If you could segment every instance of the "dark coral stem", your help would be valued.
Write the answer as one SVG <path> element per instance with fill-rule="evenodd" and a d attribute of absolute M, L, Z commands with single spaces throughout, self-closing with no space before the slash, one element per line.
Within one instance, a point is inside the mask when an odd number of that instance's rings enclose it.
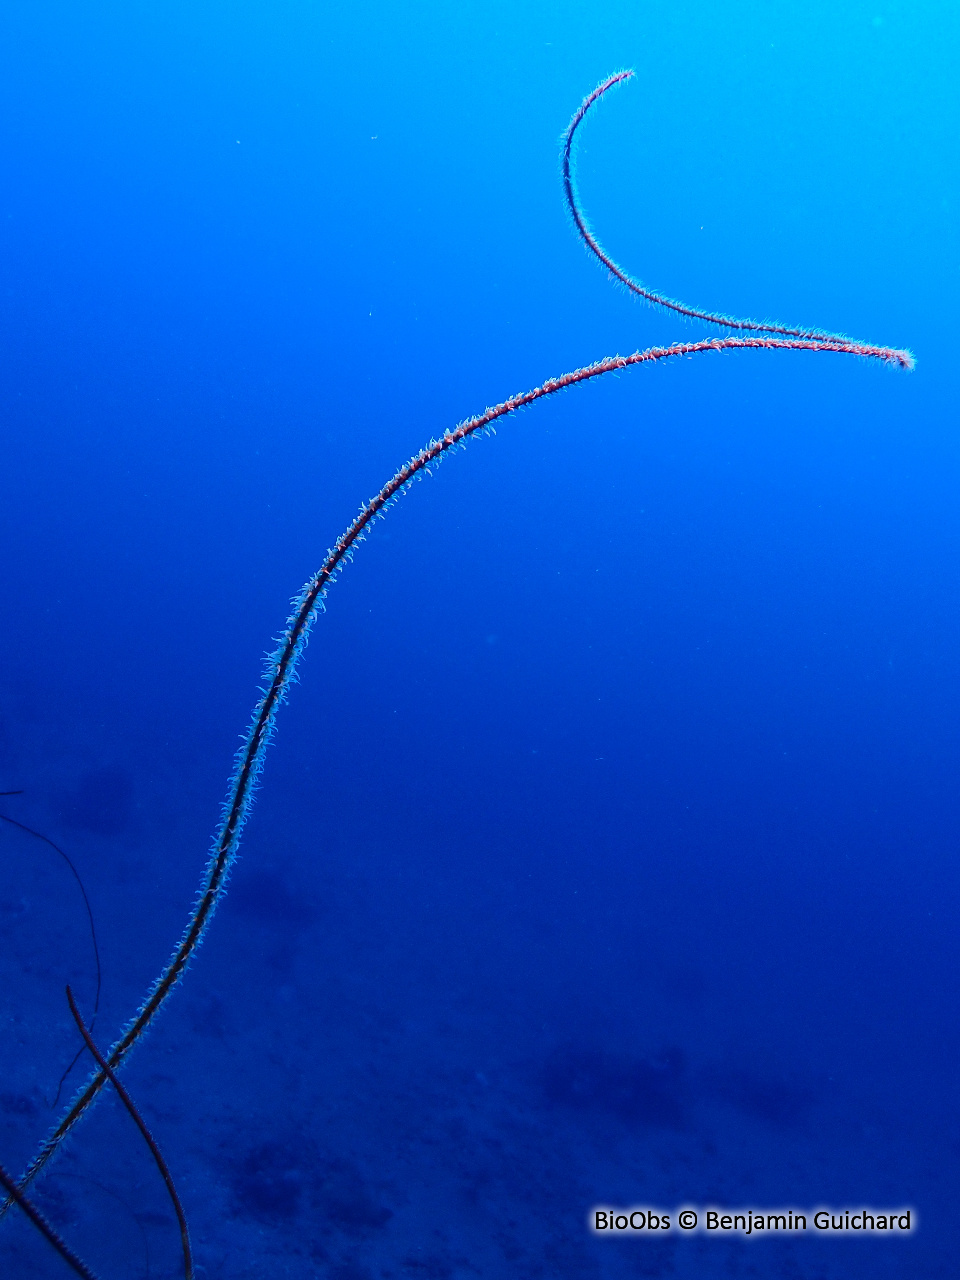
<path fill-rule="evenodd" d="M 462 445 L 501 419 L 568 388 L 637 365 L 706 353 L 748 349 L 830 352 L 868 358 L 910 370 L 914 359 L 908 351 L 851 341 L 841 336 L 734 320 L 685 307 L 635 285 L 600 248 L 590 232 L 577 202 L 571 171 L 571 150 L 575 131 L 589 108 L 608 89 L 633 74 L 622 71 L 599 86 L 581 105 L 567 132 L 562 159 L 565 191 L 576 226 L 589 247 L 621 281 L 650 300 L 695 318 L 753 332 L 652 348 L 625 356 L 613 356 L 574 370 L 505 401 L 443 433 L 402 466 L 348 526 L 296 600 L 286 630 L 266 664 L 264 688 L 230 782 L 222 820 L 209 859 L 198 899 L 173 955 L 101 1067 L 81 1089 L 54 1131 L 45 1141 L 19 1184 L 23 1188 L 44 1166 L 98 1095 L 108 1079 L 106 1067 L 116 1068 L 142 1036 L 183 975 L 213 915 L 225 887 L 274 727 L 276 714 L 288 692 L 317 613 L 328 590 L 373 521 L 389 507 L 417 476 L 425 473 L 450 450 Z"/>
<path fill-rule="evenodd" d="M 188 1227 L 184 1211 L 171 1174 L 159 1147 L 125 1087 L 108 1064 L 93 1040 L 76 1004 L 71 988 L 67 984 L 66 993 L 71 1012 L 88 1049 L 102 1071 L 109 1080 L 143 1137 L 153 1157 L 164 1182 L 175 1212 L 179 1226 L 184 1262 L 185 1280 L 194 1280 L 194 1269 Z"/>
<path fill-rule="evenodd" d="M 85 1280 L 99 1280 L 96 1275 L 69 1247 L 56 1230 L 24 1194 L 6 1171 L 0 1165 L 0 1184 L 8 1194 L 11 1202 L 16 1204 L 36 1228 L 74 1271 Z"/>

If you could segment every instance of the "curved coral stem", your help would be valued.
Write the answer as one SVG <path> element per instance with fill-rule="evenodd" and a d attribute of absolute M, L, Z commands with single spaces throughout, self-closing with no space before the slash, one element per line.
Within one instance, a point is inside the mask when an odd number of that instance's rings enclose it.
<path fill-rule="evenodd" d="M 737 321 L 681 306 L 637 286 L 599 248 L 579 210 L 569 167 L 573 135 L 588 109 L 608 88 L 633 74 L 625 71 L 602 83 L 581 105 L 567 132 L 563 155 L 564 184 L 575 222 L 586 243 L 620 280 L 648 299 L 699 319 L 754 331 L 744 336 L 717 337 L 639 351 L 627 356 L 613 356 L 549 380 L 538 387 L 508 399 L 444 433 L 405 463 L 350 523 L 295 601 L 286 631 L 266 663 L 264 688 L 240 752 L 198 898 L 176 949 L 138 1011 L 106 1058 L 109 1068 L 116 1069 L 141 1037 L 182 977 L 222 897 L 273 732 L 277 710 L 286 697 L 314 621 L 329 587 L 372 522 L 382 515 L 411 482 L 452 449 L 462 445 L 501 418 L 570 387 L 634 366 L 681 356 L 746 349 L 828 352 L 860 356 L 911 370 L 914 357 L 907 351 L 851 341 L 840 336 Z M 99 1068 L 77 1094 L 64 1116 L 42 1146 L 19 1184 L 22 1189 L 36 1176 L 101 1091 L 109 1077 Z M 0 1207 L 1 1217 L 12 1200 Z"/>
<path fill-rule="evenodd" d="M 562 178 L 567 206 L 579 235 L 586 246 L 619 282 L 635 295 L 653 304 L 673 311 L 685 317 L 724 327 L 760 334 L 801 339 L 849 342 L 844 336 L 817 329 L 802 329 L 769 322 L 759 322 L 695 308 L 650 289 L 624 271 L 602 247 L 590 228 L 580 203 L 573 174 L 573 147 L 578 128 L 591 108 L 612 88 L 634 77 L 633 70 L 625 70 L 608 78 L 586 97 L 574 115 L 566 132 L 561 156 Z M 902 366 L 912 370 L 914 363 L 912 353 L 904 350 L 894 352 L 867 344 L 854 344 L 862 347 L 861 353 L 887 360 L 893 355 Z"/>

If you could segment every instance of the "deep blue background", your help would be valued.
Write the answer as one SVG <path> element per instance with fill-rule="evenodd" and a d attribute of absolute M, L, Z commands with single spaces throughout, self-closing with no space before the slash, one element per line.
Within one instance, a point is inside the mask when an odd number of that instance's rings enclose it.
<path fill-rule="evenodd" d="M 131 1062 L 129 1078 L 179 1169 L 208 1275 L 392 1276 L 952 1275 L 960 1174 L 960 1108 L 956 1095 L 960 804 L 960 450 L 957 439 L 958 16 L 951 3 L 612 4 L 8 3 L 0 11 L 0 540 L 0 789 L 24 788 L 3 810 L 69 847 L 87 883 L 104 947 L 104 1043 L 132 1012 L 186 919 L 266 650 L 295 592 L 357 509 L 422 442 L 503 397 L 594 359 L 703 332 L 616 291 L 579 245 L 561 204 L 558 139 L 583 94 L 624 65 L 638 71 L 585 125 L 578 168 L 582 199 L 605 246 L 646 284 L 698 306 L 826 328 L 917 352 L 912 376 L 837 356 L 751 352 L 639 369 L 538 405 L 413 487 L 334 589 L 280 723 L 231 893 L 172 1009 Z M 70 879 L 28 839 L 0 830 L 4 1017 L 2 1163 L 18 1167 L 52 1121 L 47 1102 L 73 1045 L 60 993 L 66 977 L 92 992 L 83 920 Z M 907 1203 L 923 1222 L 910 1242 L 613 1245 L 587 1236 L 583 1215 L 594 1202 Z M 59 1207 L 94 1260 L 107 1218 L 155 1212 L 152 1275 L 177 1274 L 162 1197 L 131 1138 L 132 1209 L 80 1191 Z M 376 1210 L 352 1229 L 310 1172 L 340 1160 Z M 70 1150 L 108 1190 L 124 1182 L 98 1112 Z M 60 1263 L 8 1221 L 0 1229 L 11 1275 Z M 668 1083 L 663 1113 L 619 1109 L 609 1098 L 647 1072 Z M 143 1246 L 133 1236 L 103 1273 L 141 1275 Z M 288 1203 L 277 1209 L 257 1168 L 273 1160 Z M 310 1131 L 298 1155 L 268 1145 Z M 509 1208 L 542 1184 L 508 1232 Z M 438 1237 L 436 1187 L 450 1194 Z"/>

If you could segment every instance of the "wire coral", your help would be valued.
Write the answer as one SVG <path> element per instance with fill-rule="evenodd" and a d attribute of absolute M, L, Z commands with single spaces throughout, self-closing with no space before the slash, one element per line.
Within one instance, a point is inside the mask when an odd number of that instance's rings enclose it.
<path fill-rule="evenodd" d="M 96 976 L 93 1013 L 91 1017 L 90 1028 L 94 1026 L 99 1009 L 102 984 L 101 960 L 92 908 L 83 882 L 73 861 L 62 848 L 46 836 L 23 823 L 4 814 L 0 814 L 0 820 L 46 844 L 58 854 L 68 867 L 77 884 L 82 897 L 90 931 Z M 80 1048 L 64 1070 L 60 1078 L 54 1100 L 51 1105 L 55 1107 L 59 1102 L 64 1083 L 84 1050 Z M 0 797 L 23 795 L 22 790 L 0 792 Z"/>
<path fill-rule="evenodd" d="M 85 1044 L 99 1067 L 107 1076 L 144 1139 L 154 1159 L 165 1185 L 177 1218 L 183 1254 L 185 1280 L 194 1280 L 194 1267 L 186 1217 L 170 1171 L 156 1141 L 143 1119 L 128 1092 L 104 1058 L 94 1041 L 88 1028 L 78 1008 L 71 987 L 67 985 L 66 994 L 71 1013 Z"/>
<path fill-rule="evenodd" d="M 589 110 L 610 89 L 632 78 L 635 73 L 630 69 L 613 74 L 586 97 L 572 119 L 565 134 L 561 160 L 561 167 L 565 198 L 577 231 L 585 245 L 609 271 L 612 276 L 634 294 L 652 304 L 675 312 L 685 317 L 727 328 L 787 338 L 837 342 L 845 345 L 837 349 L 847 350 L 847 338 L 819 329 L 802 329 L 769 322 L 761 322 L 705 311 L 680 302 L 648 288 L 626 272 L 605 252 L 592 232 L 578 200 L 573 173 L 573 150 L 577 131 Z M 855 344 L 865 348 L 856 353 L 896 363 L 908 369 L 915 367 L 912 354 L 906 351 Z"/>
<path fill-rule="evenodd" d="M 591 107 L 610 89 L 634 75 L 624 70 L 604 81 L 581 103 L 566 132 L 561 157 L 563 185 L 569 211 L 585 245 L 623 286 L 650 302 L 697 320 L 739 331 L 736 335 L 713 337 L 609 357 L 551 379 L 530 390 L 511 397 L 446 431 L 410 458 L 362 508 L 327 553 L 321 565 L 296 598 L 285 630 L 266 662 L 263 687 L 231 779 L 223 813 L 195 904 L 172 956 L 103 1063 L 81 1089 L 28 1168 L 19 1185 L 22 1191 L 44 1166 L 142 1036 L 181 979 L 215 912 L 233 865 L 280 706 L 285 701 L 317 615 L 333 582 L 371 526 L 415 480 L 447 453 L 486 431 L 498 420 L 569 388 L 636 365 L 657 363 L 671 358 L 746 349 L 828 352 L 868 358 L 909 370 L 915 363 L 909 351 L 854 341 L 817 329 L 802 329 L 733 318 L 687 306 L 646 288 L 620 268 L 601 247 L 591 231 L 579 203 L 573 177 L 573 144 L 578 130 Z"/>
<path fill-rule="evenodd" d="M 46 1218 L 26 1196 L 6 1170 L 0 1165 L 0 1184 L 8 1194 L 10 1204 L 16 1204 L 37 1229 L 71 1268 L 85 1280 L 98 1280 L 96 1274 L 73 1252 Z"/>

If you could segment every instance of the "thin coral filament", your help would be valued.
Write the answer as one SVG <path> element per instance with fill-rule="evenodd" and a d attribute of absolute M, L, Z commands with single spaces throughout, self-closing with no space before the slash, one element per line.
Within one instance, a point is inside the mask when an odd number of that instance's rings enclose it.
<path fill-rule="evenodd" d="M 724 319 L 730 326 L 760 330 L 745 336 L 716 337 L 613 356 L 547 381 L 540 386 L 506 400 L 444 433 L 404 464 L 348 526 L 296 600 L 285 632 L 265 665 L 263 694 L 255 709 L 250 728 L 241 749 L 199 895 L 178 946 L 137 1013 L 105 1059 L 116 1070 L 146 1030 L 183 975 L 223 894 L 275 725 L 276 714 L 287 695 L 315 618 L 331 585 L 370 526 L 430 465 L 505 417 L 568 388 L 636 365 L 651 364 L 677 357 L 750 349 L 826 352 L 858 356 L 909 369 L 914 366 L 910 352 L 851 341 L 838 336 L 779 329 Z M 25 1187 L 37 1175 L 99 1094 L 108 1078 L 100 1068 L 80 1090 L 57 1126 L 43 1144 L 18 1185 Z M 620 271 L 601 252 L 578 212 L 569 171 L 571 137 L 589 107 L 605 90 L 633 73 L 623 72 L 602 84 L 581 106 L 568 131 L 564 152 L 564 178 L 575 220 L 586 242 L 617 275 Z M 719 323 L 719 318 L 687 308 L 683 313 Z M 649 299 L 684 310 L 654 294 Z"/>
<path fill-rule="evenodd" d="M 99 1008 L 102 983 L 101 963 L 94 918 L 92 908 L 82 880 L 76 867 L 66 852 L 45 835 L 6 815 L 0 813 L 0 820 L 41 841 L 49 846 L 63 859 L 77 883 L 83 900 L 90 930 L 96 975 L 94 1005 L 90 1028 L 94 1026 Z M 52 1107 L 57 1105 L 66 1079 L 83 1052 L 81 1047 L 61 1075 Z M 0 797 L 5 796 L 21 795 L 24 791 L 0 792 Z"/>
<path fill-rule="evenodd" d="M 0 1165 L 0 1184 L 9 1195 L 8 1204 L 17 1204 L 24 1214 L 77 1275 L 83 1280 L 99 1280 L 96 1275 L 69 1247 L 56 1230 L 30 1200 L 24 1194 L 7 1172 Z"/>
<path fill-rule="evenodd" d="M 66 994 L 71 1013 L 86 1046 L 102 1071 L 110 1081 L 141 1134 L 153 1157 L 169 1195 L 178 1223 L 184 1262 L 184 1280 L 194 1280 L 194 1268 L 188 1226 L 183 1208 L 168 1166 L 157 1143 L 128 1092 L 103 1057 L 93 1038 L 77 1006 L 71 987 L 67 985 Z"/>
<path fill-rule="evenodd" d="M 586 97 L 574 115 L 566 132 L 561 157 L 563 185 L 567 206 L 580 237 L 586 246 L 619 282 L 634 294 L 654 305 L 666 308 L 686 317 L 727 328 L 785 337 L 846 342 L 844 336 L 819 329 L 800 329 L 773 323 L 764 323 L 694 308 L 650 289 L 624 271 L 601 246 L 591 230 L 580 203 L 573 174 L 574 143 L 578 128 L 591 108 L 612 88 L 633 78 L 635 74 L 632 70 L 625 70 L 608 78 Z M 861 352 L 885 360 L 890 358 L 887 349 L 869 347 Z M 901 364 L 908 368 L 913 368 L 913 357 L 908 351 L 896 352 Z"/>

